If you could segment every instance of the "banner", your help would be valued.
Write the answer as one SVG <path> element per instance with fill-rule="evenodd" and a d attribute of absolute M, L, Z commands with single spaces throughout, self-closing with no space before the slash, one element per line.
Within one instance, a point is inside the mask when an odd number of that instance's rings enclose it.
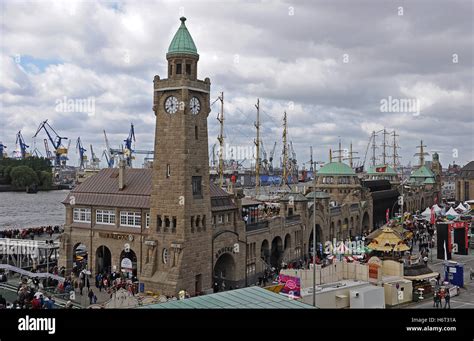
<path fill-rule="evenodd" d="M 280 293 L 287 295 L 291 297 L 300 298 L 301 296 L 301 286 L 300 279 L 301 278 L 292 276 L 286 275 L 279 275 L 279 284 L 284 284 L 284 286 L 281 290 Z"/>

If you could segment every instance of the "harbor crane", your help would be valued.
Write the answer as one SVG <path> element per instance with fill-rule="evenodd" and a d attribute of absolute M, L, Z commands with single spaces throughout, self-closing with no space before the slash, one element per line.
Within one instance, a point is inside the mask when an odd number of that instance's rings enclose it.
<path fill-rule="evenodd" d="M 16 144 L 19 146 L 20 150 L 20 155 L 21 159 L 25 159 L 31 155 L 32 154 L 28 153 L 27 148 L 29 148 L 29 147 L 25 142 L 20 129 L 20 131 L 18 131 L 16 138 Z"/>
<path fill-rule="evenodd" d="M 48 122 L 48 120 L 44 120 L 46 121 L 41 122 L 33 138 L 37 136 L 42 129 L 46 132 L 48 138 L 54 148 L 54 167 L 60 167 L 66 163 L 67 157 L 68 148 L 66 148 L 62 145 L 62 141 L 68 139 L 67 137 L 61 137 L 51 126 Z M 47 141 L 45 145 L 47 145 Z"/>
<path fill-rule="evenodd" d="M 105 147 L 106 147 L 103 153 L 103 156 L 105 156 L 108 168 L 113 168 L 114 166 L 115 161 L 116 157 L 122 153 L 122 151 L 118 149 L 115 149 L 111 148 L 105 130 L 103 130 L 105 142 Z"/>
<path fill-rule="evenodd" d="M 94 152 L 92 144 L 90 144 L 91 160 L 91 167 L 94 169 L 98 169 L 100 164 L 100 160 L 96 155 Z"/>
<path fill-rule="evenodd" d="M 79 154 L 79 169 L 83 171 L 86 166 L 88 158 L 85 152 L 87 151 L 83 146 L 80 137 L 78 137 L 76 143 L 76 150 Z"/>

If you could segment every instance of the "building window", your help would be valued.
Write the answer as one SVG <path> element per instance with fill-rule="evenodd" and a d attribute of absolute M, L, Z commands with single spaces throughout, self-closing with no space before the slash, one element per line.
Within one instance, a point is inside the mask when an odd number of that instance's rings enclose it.
<path fill-rule="evenodd" d="M 96 223 L 100 224 L 115 225 L 115 211 L 113 210 L 96 210 Z"/>
<path fill-rule="evenodd" d="M 161 215 L 158 215 L 157 218 L 157 231 L 161 231 L 160 230 L 162 226 L 162 220 Z"/>
<path fill-rule="evenodd" d="M 223 223 L 223 215 L 219 215 L 218 217 L 218 221 L 219 223 Z"/>
<path fill-rule="evenodd" d="M 170 226 L 170 220 L 168 216 L 164 216 L 165 226 L 165 228 L 169 228 Z"/>
<path fill-rule="evenodd" d="M 183 64 L 180 63 L 176 64 L 176 74 L 182 74 L 182 65 Z"/>
<path fill-rule="evenodd" d="M 170 166 L 171 165 L 167 164 L 166 171 L 166 177 L 169 178 L 171 174 L 170 170 Z"/>
<path fill-rule="evenodd" d="M 137 212 L 121 211 L 120 214 L 120 224 L 121 226 L 134 227 L 140 228 L 141 226 L 141 213 Z"/>
<path fill-rule="evenodd" d="M 173 216 L 172 219 L 172 231 L 173 233 L 176 232 L 177 223 L 177 219 L 176 216 Z"/>
<path fill-rule="evenodd" d="M 146 213 L 146 222 L 145 227 L 148 228 L 150 227 L 150 213 Z"/>
<path fill-rule="evenodd" d="M 191 64 L 186 64 L 186 73 L 187 75 L 191 75 Z"/>
<path fill-rule="evenodd" d="M 172 76 L 173 70 L 173 66 L 174 65 L 170 64 L 169 69 L 169 76 Z"/>
<path fill-rule="evenodd" d="M 225 219 L 226 223 L 229 223 L 230 219 L 230 214 L 226 214 L 226 221 Z"/>
<path fill-rule="evenodd" d="M 76 222 L 91 222 L 91 212 L 90 208 L 74 208 L 73 215 L 73 221 Z"/>
<path fill-rule="evenodd" d="M 192 185 L 193 197 L 196 198 L 202 198 L 202 186 L 201 181 L 202 183 L 202 177 L 200 176 L 193 176 L 192 179 Z"/>

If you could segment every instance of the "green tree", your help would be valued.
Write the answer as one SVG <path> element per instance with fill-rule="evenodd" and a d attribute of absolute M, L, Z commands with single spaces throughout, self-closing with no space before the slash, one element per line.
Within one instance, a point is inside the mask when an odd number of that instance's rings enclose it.
<path fill-rule="evenodd" d="M 38 178 L 35 172 L 30 167 L 26 166 L 19 166 L 12 168 L 10 173 L 11 181 L 12 186 L 17 189 L 23 189 L 31 185 L 39 183 Z"/>
<path fill-rule="evenodd" d="M 52 185 L 52 175 L 50 172 L 44 171 L 40 171 L 38 175 L 40 185 L 41 189 L 51 189 Z"/>

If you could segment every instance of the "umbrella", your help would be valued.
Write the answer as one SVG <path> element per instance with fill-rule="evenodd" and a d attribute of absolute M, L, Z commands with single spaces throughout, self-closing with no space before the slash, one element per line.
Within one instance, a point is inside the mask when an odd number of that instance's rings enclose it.
<path fill-rule="evenodd" d="M 460 215 L 451 207 L 448 211 L 447 213 L 446 211 L 446 216 L 456 217 Z"/>

